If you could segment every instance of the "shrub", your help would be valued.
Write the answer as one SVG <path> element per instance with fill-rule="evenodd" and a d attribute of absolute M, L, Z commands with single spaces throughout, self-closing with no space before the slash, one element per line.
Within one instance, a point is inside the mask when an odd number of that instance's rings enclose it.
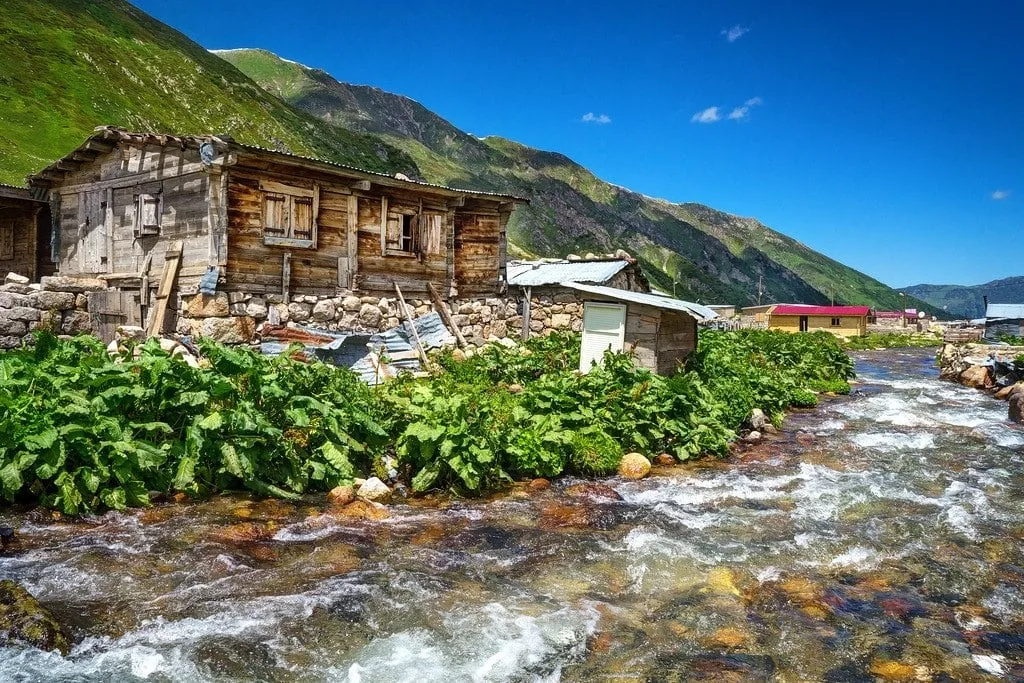
<path fill-rule="evenodd" d="M 571 454 L 569 459 L 572 469 L 579 474 L 590 475 L 606 475 L 615 472 L 623 456 L 623 450 L 620 444 L 607 433 L 599 428 L 592 428 L 575 432 L 570 439 Z"/>

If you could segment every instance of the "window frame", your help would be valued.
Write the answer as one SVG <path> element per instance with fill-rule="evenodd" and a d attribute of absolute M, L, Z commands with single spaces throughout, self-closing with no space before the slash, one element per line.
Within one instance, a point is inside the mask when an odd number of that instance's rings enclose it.
<path fill-rule="evenodd" d="M 834 328 L 841 327 L 842 322 L 841 317 L 835 316 L 836 317 L 831 317 L 830 326 Z"/>
<path fill-rule="evenodd" d="M 135 202 L 135 222 L 134 229 L 136 236 L 156 236 L 160 234 L 161 230 L 163 207 L 163 199 L 162 194 L 138 193 L 134 196 Z M 154 212 L 155 224 L 148 224 L 143 222 L 145 214 L 144 207 L 148 202 L 154 205 Z"/>
<path fill-rule="evenodd" d="M 283 246 L 295 248 L 317 249 L 319 198 L 320 191 L 319 184 L 313 184 L 312 188 L 304 188 L 271 181 L 260 181 L 260 199 L 261 213 L 260 224 L 263 243 L 268 246 Z M 285 201 L 285 213 L 288 223 L 283 229 L 284 235 L 268 234 L 268 201 L 271 197 Z M 303 202 L 309 199 L 310 207 L 310 238 L 295 237 L 296 201 Z M 280 228 L 274 227 L 273 231 L 277 232 Z"/>

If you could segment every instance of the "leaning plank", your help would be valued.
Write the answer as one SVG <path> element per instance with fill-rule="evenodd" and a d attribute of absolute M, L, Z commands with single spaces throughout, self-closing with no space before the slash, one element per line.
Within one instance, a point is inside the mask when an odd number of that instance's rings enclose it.
<path fill-rule="evenodd" d="M 445 323 L 455 336 L 459 347 L 465 348 L 469 345 L 458 327 L 453 323 L 450 312 L 446 304 L 441 297 L 436 287 L 432 282 L 428 282 L 427 286 L 435 307 Z"/>
<path fill-rule="evenodd" d="M 180 264 L 183 247 L 182 242 L 178 241 L 170 248 L 165 257 L 164 267 L 156 298 L 156 310 L 148 332 L 149 336 L 155 336 L 163 332 L 168 302 L 174 287 Z"/>
<path fill-rule="evenodd" d="M 396 281 L 394 286 L 400 305 L 403 316 L 409 323 L 415 342 L 417 350 L 425 370 L 429 367 L 429 362 L 421 341 L 412 316 L 410 314 L 400 287 Z"/>

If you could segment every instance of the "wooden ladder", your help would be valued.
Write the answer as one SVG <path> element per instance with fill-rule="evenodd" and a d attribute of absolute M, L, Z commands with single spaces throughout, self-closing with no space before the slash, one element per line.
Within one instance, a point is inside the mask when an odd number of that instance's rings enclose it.
<path fill-rule="evenodd" d="M 174 243 L 170 249 L 166 252 L 165 261 L 159 286 L 156 296 L 156 307 L 148 331 L 150 337 L 160 335 L 163 331 L 168 303 L 175 284 L 180 265 L 183 248 L 183 243 L 179 241 Z"/>

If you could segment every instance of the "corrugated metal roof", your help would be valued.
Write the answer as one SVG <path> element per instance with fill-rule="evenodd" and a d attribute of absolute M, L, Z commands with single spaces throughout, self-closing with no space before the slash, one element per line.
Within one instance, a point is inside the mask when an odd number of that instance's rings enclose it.
<path fill-rule="evenodd" d="M 616 300 L 629 302 L 686 313 L 700 322 L 705 322 L 719 318 L 718 314 L 710 308 L 694 303 L 660 295 L 628 291 L 610 287 L 582 284 L 574 282 L 561 282 L 562 286 L 598 295 Z"/>
<path fill-rule="evenodd" d="M 865 316 L 869 314 L 870 310 L 869 306 L 824 306 L 802 305 L 778 305 L 770 313 L 774 315 L 809 315 L 832 316 Z"/>
<path fill-rule="evenodd" d="M 404 371 L 415 372 L 422 369 L 418 357 L 396 358 L 391 356 L 414 351 L 413 338 L 407 321 L 399 326 L 380 333 L 338 333 L 312 328 L 298 327 L 324 337 L 334 337 L 334 341 L 318 346 L 306 346 L 305 354 L 319 360 L 350 369 L 358 375 L 362 381 L 372 385 L 393 377 Z M 454 343 L 455 339 L 448 330 L 437 312 L 432 312 L 414 319 L 423 348 L 427 350 Z M 288 348 L 289 343 L 271 340 L 261 343 L 261 352 L 270 355 L 278 355 Z"/>
<path fill-rule="evenodd" d="M 1024 304 L 993 304 L 989 303 L 986 309 L 986 318 L 999 318 L 1024 319 Z"/>
<path fill-rule="evenodd" d="M 571 261 L 558 261 L 552 262 L 540 261 L 510 262 L 506 268 L 507 283 L 511 286 L 537 286 L 562 283 L 567 281 L 576 282 L 591 282 L 596 283 L 605 282 L 631 264 L 628 260 L 620 259 L 615 260 Z"/>

